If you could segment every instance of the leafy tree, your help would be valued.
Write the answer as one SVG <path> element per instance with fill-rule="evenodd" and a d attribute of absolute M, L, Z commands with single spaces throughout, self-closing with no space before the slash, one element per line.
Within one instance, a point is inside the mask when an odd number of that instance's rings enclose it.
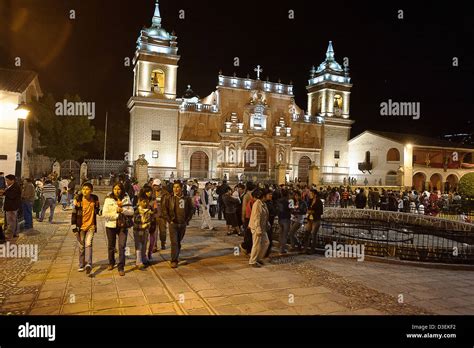
<path fill-rule="evenodd" d="M 95 130 L 86 116 L 62 116 L 56 115 L 55 99 L 50 93 L 39 101 L 31 103 L 31 112 L 30 125 L 32 129 L 37 132 L 41 146 L 35 149 L 35 153 L 44 155 L 56 160 L 61 161 L 72 159 L 77 160 L 86 155 L 87 151 L 84 146 L 94 138 Z M 73 96 L 65 95 L 64 99 L 73 102 L 80 102 L 81 100 L 78 95 Z"/>
<path fill-rule="evenodd" d="M 459 191 L 463 196 L 474 197 L 474 173 L 467 173 L 460 179 L 459 184 Z"/>

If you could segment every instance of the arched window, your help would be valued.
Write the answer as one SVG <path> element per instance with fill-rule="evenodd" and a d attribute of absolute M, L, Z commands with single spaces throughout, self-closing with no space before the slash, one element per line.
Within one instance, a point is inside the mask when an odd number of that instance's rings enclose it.
<path fill-rule="evenodd" d="M 334 111 L 336 115 L 338 115 L 342 114 L 343 100 L 342 96 L 338 94 L 337 93 L 334 97 Z"/>
<path fill-rule="evenodd" d="M 160 69 L 154 69 L 151 75 L 151 91 L 157 94 L 164 94 L 165 78 L 165 73 Z"/>
<path fill-rule="evenodd" d="M 395 148 L 391 148 L 387 153 L 387 161 L 400 161 L 400 154 L 399 150 Z"/>

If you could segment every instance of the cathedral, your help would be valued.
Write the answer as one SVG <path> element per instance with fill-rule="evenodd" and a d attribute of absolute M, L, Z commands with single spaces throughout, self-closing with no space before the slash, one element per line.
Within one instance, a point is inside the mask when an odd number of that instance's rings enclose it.
<path fill-rule="evenodd" d="M 326 182 L 341 182 L 349 173 L 348 143 L 352 121 L 350 117 L 350 91 L 352 86 L 347 67 L 343 68 L 335 59 L 332 43 L 328 46 L 325 60 L 317 67 L 311 69 L 307 87 L 308 102 L 306 114 L 295 102 L 292 84 L 261 80 L 262 69 L 258 65 L 248 77 L 218 75 L 216 89 L 207 97 L 199 98 L 189 86 L 182 98 L 176 95 L 179 57 L 177 39 L 174 33 L 169 33 L 163 28 L 159 5 L 157 0 L 151 27 L 141 30 L 133 62 L 134 70 L 133 96 L 129 99 L 130 124 L 129 159 L 136 160 L 142 154 L 149 163 L 149 176 L 154 177 L 168 177 L 208 179 L 225 178 L 234 181 L 247 178 L 275 180 L 276 168 L 285 168 L 286 181 L 300 180 L 307 181 L 310 167 L 317 166 Z"/>

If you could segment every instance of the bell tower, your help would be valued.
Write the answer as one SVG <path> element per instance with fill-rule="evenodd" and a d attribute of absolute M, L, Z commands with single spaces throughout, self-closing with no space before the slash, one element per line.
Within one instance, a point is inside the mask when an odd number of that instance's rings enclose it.
<path fill-rule="evenodd" d="M 176 100 L 178 62 L 180 58 L 178 54 L 177 39 L 174 33 L 168 33 L 162 26 L 162 20 L 158 0 L 156 0 L 151 27 L 141 29 L 137 42 L 137 46 L 133 61 L 134 80 L 133 87 L 133 93 L 128 103 L 128 107 L 130 111 L 130 133 L 128 158 L 130 162 L 137 160 L 140 155 L 144 154 L 149 164 L 149 171 L 150 175 L 174 171 L 176 174 L 178 141 L 176 136 L 178 132 L 179 104 Z"/>
<path fill-rule="evenodd" d="M 350 120 L 350 91 L 352 87 L 348 65 L 343 69 L 340 64 L 336 61 L 332 41 L 329 41 L 325 60 L 319 65 L 317 69 L 313 66 L 310 72 L 310 79 L 307 87 L 308 95 L 308 111 L 311 116 L 321 116 L 324 121 L 323 125 L 322 140 L 322 149 L 321 164 L 323 167 L 323 179 L 327 182 L 342 182 L 343 177 L 349 174 L 348 147 L 347 143 L 350 137 L 350 133 L 351 127 L 354 121 Z M 329 173 L 335 173 L 324 177 L 325 169 Z"/>

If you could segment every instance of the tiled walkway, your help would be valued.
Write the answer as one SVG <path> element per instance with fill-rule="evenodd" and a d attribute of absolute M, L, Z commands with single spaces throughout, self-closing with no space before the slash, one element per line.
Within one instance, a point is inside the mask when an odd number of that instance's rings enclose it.
<path fill-rule="evenodd" d="M 22 259 L 0 259 L 0 314 L 53 315 L 57 314 L 104 315 L 162 314 L 175 315 L 257 314 L 262 315 L 289 314 L 474 314 L 474 272 L 433 269 L 340 259 L 328 259 L 321 256 L 292 255 L 285 258 L 274 258 L 271 263 L 260 269 L 249 268 L 246 256 L 234 252 L 242 237 L 225 236 L 223 222 L 217 222 L 218 233 L 198 230 L 199 220 L 193 219 L 184 240 L 182 255 L 187 263 L 174 270 L 168 266 L 169 250 L 155 254 L 155 264 L 144 271 L 135 270 L 133 241 L 130 233 L 128 243 L 130 254 L 127 259 L 126 276 L 120 277 L 116 269 L 107 271 L 106 242 L 103 219 L 99 217 L 99 230 L 94 239 L 94 266 L 91 278 L 77 271 L 77 243 L 68 226 L 69 213 L 56 209 L 56 224 L 35 223 L 35 231 L 22 235 L 17 244 L 38 244 L 40 252 L 38 262 Z"/>

